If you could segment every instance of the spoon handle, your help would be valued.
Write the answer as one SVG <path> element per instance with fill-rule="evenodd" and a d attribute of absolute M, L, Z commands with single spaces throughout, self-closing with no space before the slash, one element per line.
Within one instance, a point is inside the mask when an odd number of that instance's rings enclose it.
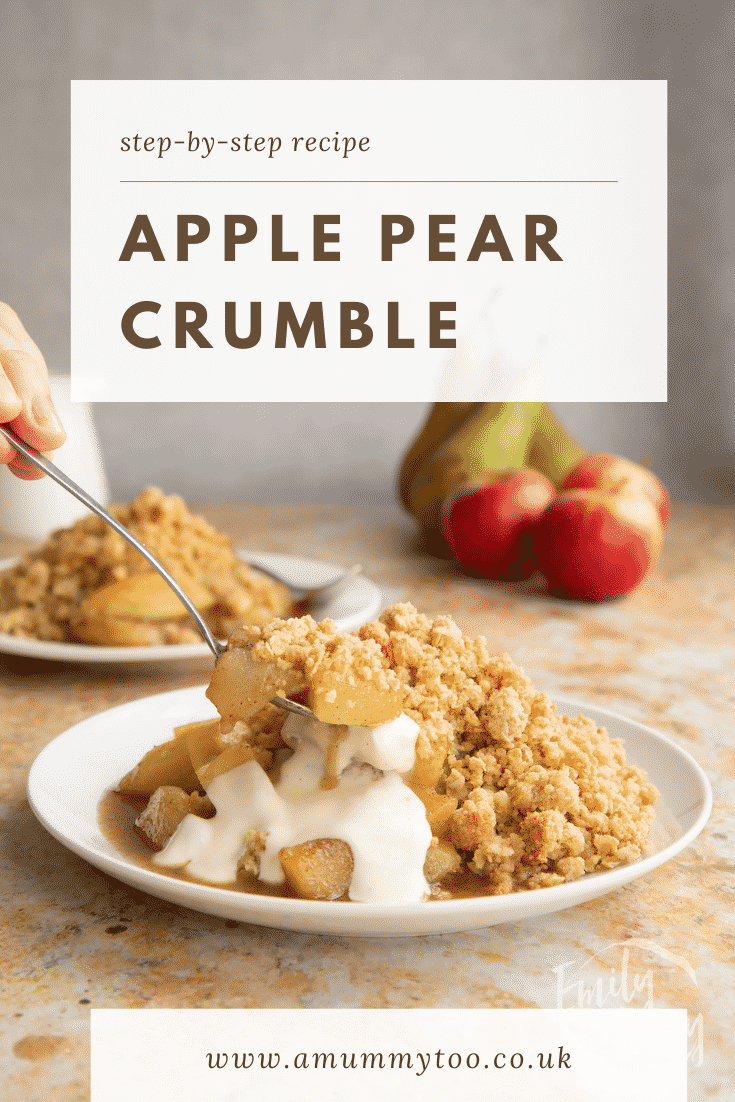
<path fill-rule="evenodd" d="M 79 500 L 113 529 L 144 557 L 173 590 L 193 620 L 205 641 L 217 658 L 225 651 L 225 646 L 215 638 L 199 611 L 178 583 L 151 552 L 102 506 L 48 459 L 21 439 L 6 424 L 0 424 L 0 434 L 18 451 Z"/>

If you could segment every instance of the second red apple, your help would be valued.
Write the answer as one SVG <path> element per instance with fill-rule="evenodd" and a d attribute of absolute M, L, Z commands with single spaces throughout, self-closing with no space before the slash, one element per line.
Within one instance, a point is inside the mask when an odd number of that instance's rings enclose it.
<path fill-rule="evenodd" d="M 649 469 L 626 458 L 612 454 L 594 454 L 586 457 L 568 474 L 562 486 L 562 490 L 581 489 L 592 489 L 611 494 L 626 494 L 632 496 L 644 496 L 650 499 L 658 511 L 663 529 L 667 527 L 670 518 L 671 508 L 670 500 L 665 486 Z"/>
<path fill-rule="evenodd" d="M 662 547 L 663 529 L 657 509 L 651 499 L 643 495 L 613 494 L 587 489 L 573 489 L 560 492 L 545 512 L 537 528 L 539 565 L 546 577 L 552 592 L 590 601 L 613 600 L 625 595 L 637 586 L 656 563 Z"/>

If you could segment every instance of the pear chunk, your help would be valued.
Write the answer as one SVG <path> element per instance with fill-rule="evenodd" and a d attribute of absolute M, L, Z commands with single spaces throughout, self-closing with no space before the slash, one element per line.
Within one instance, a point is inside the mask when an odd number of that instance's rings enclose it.
<path fill-rule="evenodd" d="M 146 572 L 132 575 L 102 587 L 89 595 L 82 604 L 82 611 L 92 616 L 103 616 L 114 618 L 164 620 L 187 615 L 185 608 L 172 589 L 157 572 Z M 187 579 L 185 583 L 179 583 L 198 609 L 203 612 L 213 605 L 214 598 L 210 591 L 193 579 Z"/>
<path fill-rule="evenodd" d="M 282 849 L 278 855 L 281 866 L 288 882 L 300 897 L 310 899 L 338 899 L 346 893 L 351 882 L 354 865 L 352 852 L 348 844 L 338 839 L 329 838 L 315 840 Z"/>

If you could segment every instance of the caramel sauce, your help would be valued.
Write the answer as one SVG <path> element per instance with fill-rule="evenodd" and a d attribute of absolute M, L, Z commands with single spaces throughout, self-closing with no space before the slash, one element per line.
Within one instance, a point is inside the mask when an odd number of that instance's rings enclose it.
<path fill-rule="evenodd" d="M 327 791 L 335 789 L 340 781 L 337 768 L 339 743 L 347 737 L 350 728 L 346 725 L 336 725 L 334 737 L 330 742 L 325 755 L 325 772 L 319 783 L 319 787 L 323 790 Z"/>

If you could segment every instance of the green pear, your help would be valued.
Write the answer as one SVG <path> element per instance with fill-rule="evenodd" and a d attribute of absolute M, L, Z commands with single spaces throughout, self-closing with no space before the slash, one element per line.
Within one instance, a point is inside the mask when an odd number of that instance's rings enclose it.
<path fill-rule="evenodd" d="M 415 473 L 408 495 L 409 508 L 425 532 L 441 532 L 441 516 L 443 504 L 451 490 L 461 483 L 488 472 L 520 468 L 528 465 L 528 453 L 543 407 L 543 403 L 510 403 L 484 403 L 463 419 L 453 432 L 434 448 Z"/>
<path fill-rule="evenodd" d="M 587 449 L 574 440 L 562 425 L 548 406 L 544 404 L 539 412 L 525 464 L 545 475 L 558 491 L 571 470 L 589 454 Z"/>
<path fill-rule="evenodd" d="M 407 510 L 411 510 L 410 499 L 412 483 L 419 469 L 427 460 L 433 451 L 464 421 L 474 412 L 482 407 L 483 403 L 465 403 L 435 402 L 432 407 L 423 426 L 403 459 L 399 475 L 398 486 L 400 498 Z"/>

